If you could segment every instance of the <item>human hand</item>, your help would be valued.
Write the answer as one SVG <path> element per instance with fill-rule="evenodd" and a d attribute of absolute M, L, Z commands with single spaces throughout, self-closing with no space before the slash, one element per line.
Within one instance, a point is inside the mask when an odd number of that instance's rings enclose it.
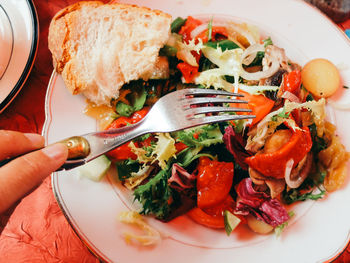
<path fill-rule="evenodd" d="M 55 144 L 42 149 L 39 148 L 44 147 L 45 140 L 41 135 L 30 133 L 25 134 L 20 132 L 0 130 L 0 161 L 9 158 L 20 156 L 0 168 L 0 214 L 7 210 L 16 202 L 36 187 L 49 175 L 60 167 L 67 158 L 68 152 L 67 148 L 62 144 Z"/>

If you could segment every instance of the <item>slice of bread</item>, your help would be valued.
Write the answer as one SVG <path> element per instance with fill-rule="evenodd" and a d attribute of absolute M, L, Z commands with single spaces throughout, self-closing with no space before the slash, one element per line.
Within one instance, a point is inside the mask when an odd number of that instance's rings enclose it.
<path fill-rule="evenodd" d="M 112 98 L 118 98 L 119 90 L 124 83 L 150 75 L 148 72 L 155 68 L 159 50 L 168 40 L 170 33 L 171 16 L 160 11 L 136 6 L 116 3 L 112 4 L 104 4 L 98 1 L 87 1 L 77 3 L 67 7 L 57 13 L 50 23 L 48 40 L 49 48 L 52 54 L 54 67 L 57 72 L 62 74 L 66 87 L 74 94 L 83 93 L 88 99 L 97 104 L 109 104 Z"/>

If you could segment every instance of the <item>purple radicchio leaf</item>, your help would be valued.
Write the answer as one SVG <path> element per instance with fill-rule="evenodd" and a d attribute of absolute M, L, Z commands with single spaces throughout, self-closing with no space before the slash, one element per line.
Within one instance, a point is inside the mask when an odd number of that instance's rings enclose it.
<path fill-rule="evenodd" d="M 275 227 L 289 220 L 289 216 L 286 210 L 277 199 L 273 199 L 263 192 L 259 192 L 254 189 L 252 180 L 249 178 L 244 178 L 238 185 L 236 189 L 238 197 L 236 206 L 235 211 L 236 214 L 246 215 L 250 214 L 270 225 Z"/>
<path fill-rule="evenodd" d="M 248 166 L 245 162 L 246 158 L 251 156 L 251 154 L 245 150 L 245 143 L 243 138 L 241 134 L 236 134 L 233 127 L 231 126 L 230 126 L 225 129 L 225 132 L 223 136 L 223 140 L 225 145 L 227 149 L 234 157 L 235 161 L 239 164 L 242 169 L 247 170 Z"/>
<path fill-rule="evenodd" d="M 168 180 L 168 184 L 173 188 L 180 191 L 186 189 L 192 188 L 195 186 L 195 182 L 196 176 L 193 174 L 189 174 L 184 168 L 179 165 L 175 163 L 172 167 L 172 171 L 171 176 Z"/>

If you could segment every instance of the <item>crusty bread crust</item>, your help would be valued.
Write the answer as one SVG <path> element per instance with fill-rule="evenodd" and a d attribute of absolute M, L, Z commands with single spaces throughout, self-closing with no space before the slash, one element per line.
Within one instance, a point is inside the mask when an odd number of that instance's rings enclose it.
<path fill-rule="evenodd" d="M 96 104 L 109 104 L 111 99 L 118 97 L 120 88 L 123 84 L 150 74 L 146 73 L 154 68 L 158 57 L 159 50 L 168 40 L 170 33 L 171 16 L 158 10 L 152 10 L 148 8 L 116 3 L 110 4 L 104 4 L 99 1 L 82 1 L 69 6 L 58 12 L 52 20 L 49 29 L 48 43 L 53 59 L 54 68 L 63 77 L 66 87 L 74 94 L 82 93 Z"/>

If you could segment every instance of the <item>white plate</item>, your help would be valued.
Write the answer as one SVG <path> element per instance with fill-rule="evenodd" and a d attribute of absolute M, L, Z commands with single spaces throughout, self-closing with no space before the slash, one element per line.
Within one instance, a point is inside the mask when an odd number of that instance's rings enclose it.
<path fill-rule="evenodd" d="M 37 14 L 32 0 L 0 0 L 0 113 L 5 109 L 18 93 L 24 84 L 30 72 L 33 65 L 38 45 L 39 31 Z"/>
<path fill-rule="evenodd" d="M 52 179 L 55 196 L 63 211 L 78 235 L 97 256 L 108 262 L 203 262 L 322 262 L 332 259 L 342 251 L 348 243 L 350 227 L 350 187 L 349 182 L 340 190 L 330 195 L 322 201 L 300 203 L 292 209 L 297 213 L 280 239 L 273 236 L 260 236 L 251 234 L 243 226 L 228 238 L 223 231 L 211 230 L 195 224 L 185 216 L 175 219 L 170 223 L 164 224 L 152 219 L 147 220 L 162 232 L 164 238 L 160 245 L 150 248 L 139 248 L 128 245 L 123 241 L 122 233 L 129 228 L 117 221 L 117 214 L 131 207 L 131 197 L 109 177 L 98 183 L 82 178 L 74 171 L 54 173 Z M 342 65 L 341 73 L 346 85 L 350 84 L 350 42 L 339 29 L 315 9 L 301 1 L 293 0 L 248 0 L 244 1 L 214 0 L 171 1 L 151 0 L 146 2 L 141 0 L 129 0 L 124 2 L 145 5 L 168 12 L 174 16 L 201 15 L 205 14 L 216 17 L 230 16 L 234 19 L 246 21 L 257 25 L 264 31 L 269 33 L 276 44 L 285 48 L 288 56 L 302 65 L 311 58 L 322 57 L 332 60 L 336 65 Z M 43 133 L 50 143 L 67 137 L 96 130 L 96 122 L 82 113 L 85 106 L 85 99 L 80 96 L 72 96 L 66 89 L 61 77 L 54 73 L 49 84 L 46 100 L 46 120 Z M 346 132 L 347 124 L 350 120 L 350 116 L 344 112 L 333 110 L 329 116 L 336 124 L 343 142 L 350 150 L 350 137 Z M 345 101 L 350 101 L 346 93 L 343 97 Z"/>

